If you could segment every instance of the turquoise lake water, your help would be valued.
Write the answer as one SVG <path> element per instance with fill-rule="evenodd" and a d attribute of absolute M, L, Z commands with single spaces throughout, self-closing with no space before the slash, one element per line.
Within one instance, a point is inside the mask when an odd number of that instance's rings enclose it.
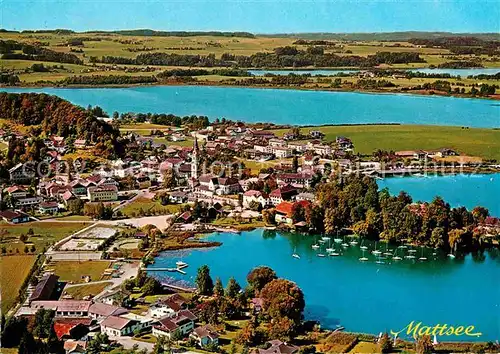
<path fill-rule="evenodd" d="M 376 264 L 376 257 L 365 251 L 368 262 L 361 262 L 357 259 L 363 255 L 358 246 L 351 246 L 344 250 L 341 256 L 320 258 L 311 246 L 315 241 L 315 237 L 298 234 L 282 234 L 272 231 L 260 229 L 239 234 L 219 233 L 208 235 L 207 240 L 223 242 L 219 248 L 188 250 L 162 253 L 156 260 L 154 267 L 175 267 L 175 261 L 180 259 L 189 264 L 186 275 L 175 274 L 177 284 L 193 283 L 198 267 L 205 264 L 209 265 L 212 278 L 220 277 L 225 285 L 233 275 L 241 285 L 245 285 L 248 272 L 256 266 L 267 265 L 274 269 L 278 275 L 296 282 L 304 292 L 306 304 L 305 318 L 319 320 L 323 327 L 333 328 L 337 325 L 344 326 L 349 331 L 373 333 L 377 334 L 382 331 L 400 331 L 413 320 L 431 326 L 438 324 L 473 326 L 483 335 L 479 338 L 467 337 L 438 337 L 439 341 L 476 340 L 495 340 L 500 338 L 500 288 L 498 281 L 500 266 L 500 256 L 497 249 L 478 255 L 468 255 L 464 258 L 450 259 L 443 255 L 432 256 L 432 251 L 426 250 L 423 255 L 429 259 L 425 262 L 409 260 L 389 261 L 385 264 Z M 175 273 L 150 272 L 161 280 L 173 280 L 167 276 Z M 364 245 L 373 250 L 374 244 L 365 241 Z M 300 255 L 301 259 L 291 257 L 294 250 Z M 384 251 L 386 246 L 379 243 L 378 248 Z M 416 255 L 421 258 L 422 251 L 418 248 Z M 399 256 L 404 255 L 401 249 Z"/>
<path fill-rule="evenodd" d="M 392 177 L 376 181 L 381 189 L 387 187 L 392 194 L 397 194 L 402 190 L 407 192 L 412 196 L 415 201 L 431 201 L 435 196 L 439 195 L 453 207 L 464 206 L 471 209 L 479 205 L 486 207 L 490 210 L 490 214 L 494 216 L 500 217 L 500 174 L 463 174 L 433 177 Z"/>
<path fill-rule="evenodd" d="M 500 68 L 480 68 L 458 69 L 437 69 L 422 68 L 418 69 L 410 69 L 406 71 L 417 72 L 432 74 L 449 74 L 453 76 L 461 76 L 463 79 L 470 75 L 478 75 L 483 74 L 492 75 L 500 72 Z M 309 74 L 313 76 L 322 75 L 326 76 L 331 75 L 335 75 L 342 72 L 345 73 L 353 73 L 360 72 L 360 70 L 342 69 L 320 69 L 304 70 L 298 69 L 296 70 L 249 70 L 254 76 L 262 76 L 268 73 L 278 75 L 287 75 L 291 73 L 298 74 Z"/>
<path fill-rule="evenodd" d="M 126 88 L 99 88 L 71 89 L 43 88 L 39 89 L 23 88 L 1 89 L 10 92 L 42 92 L 57 95 L 81 106 L 98 105 L 104 108 L 110 114 L 116 110 L 120 112 L 160 112 L 181 115 L 200 114 L 214 118 L 225 118 L 247 122 L 271 122 L 281 124 L 312 125 L 337 124 L 388 123 L 464 126 L 477 127 L 500 127 L 500 104 L 493 100 L 421 96 L 397 94 L 372 94 L 360 93 L 248 88 L 197 86 L 146 86 Z"/>

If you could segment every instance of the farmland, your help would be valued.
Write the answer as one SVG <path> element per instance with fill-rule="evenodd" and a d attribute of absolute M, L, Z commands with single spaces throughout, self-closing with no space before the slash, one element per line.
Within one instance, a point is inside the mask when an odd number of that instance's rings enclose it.
<path fill-rule="evenodd" d="M 351 126 L 327 126 L 311 128 L 303 128 L 302 132 L 306 134 L 312 130 L 321 130 L 325 135 L 325 141 L 333 141 L 338 136 L 346 136 L 353 140 L 356 153 L 371 155 L 376 149 L 391 151 L 424 149 L 429 150 L 444 148 L 454 149 L 464 155 L 480 157 L 484 159 L 494 159 L 500 162 L 500 130 L 490 129 L 468 128 L 441 126 L 407 125 L 355 125 Z M 275 130 L 276 135 L 283 135 L 287 130 Z"/>
<path fill-rule="evenodd" d="M 126 59 L 133 59 L 142 54 L 163 53 L 181 55 L 212 55 L 219 60 L 224 53 L 236 56 L 249 56 L 258 53 L 272 53 L 276 48 L 290 46 L 305 52 L 310 46 L 296 43 L 298 37 L 286 36 L 225 37 L 204 35 L 194 36 L 136 36 L 113 33 L 101 33 L 97 32 L 81 34 L 77 33 L 70 34 L 46 33 L 22 33 L 8 32 L 1 35 L 3 40 L 12 40 L 29 44 L 43 43 L 44 48 L 60 53 L 73 54 L 81 60 L 82 64 L 71 64 L 32 60 L 8 59 L 0 59 L 0 64 L 3 69 L 15 73 L 24 85 L 50 85 L 70 77 L 79 76 L 120 76 L 149 77 L 158 75 L 161 71 L 174 68 L 174 66 L 123 64 L 116 65 L 98 62 L 104 57 L 118 57 Z M 411 63 L 379 64 L 380 68 L 390 69 L 411 68 L 419 68 L 442 64 L 453 60 L 478 62 L 485 67 L 500 67 L 500 60 L 497 56 L 454 54 L 444 47 L 421 47 L 404 40 L 392 41 L 368 40 L 342 40 L 335 37 L 324 47 L 324 53 L 348 57 L 356 56 L 367 57 L 381 52 L 404 53 L 418 53 L 424 62 Z M 198 77 L 199 81 L 217 84 L 224 80 L 236 78 L 213 75 Z M 43 64 L 47 70 L 32 70 L 33 64 Z M 416 82 L 407 82 L 400 79 L 399 83 L 402 87 L 411 85 Z M 70 44 L 82 40 L 81 44 Z M 387 80 L 394 82 L 389 76 Z M 318 80 L 311 80 L 314 84 Z"/>
<path fill-rule="evenodd" d="M 89 275 L 92 281 L 104 280 L 102 278 L 104 271 L 110 267 L 110 261 L 58 261 L 57 262 L 53 262 L 46 266 L 46 270 L 50 270 L 60 277 L 60 281 L 75 283 L 83 283 L 84 281 L 82 277 Z"/>
<path fill-rule="evenodd" d="M 128 217 L 132 217 L 148 215 L 158 215 L 171 214 L 176 213 L 180 211 L 180 205 L 167 205 L 163 206 L 157 201 L 142 197 L 139 197 L 121 209 L 121 212 Z"/>
<path fill-rule="evenodd" d="M 3 314 L 14 305 L 19 291 L 35 260 L 35 256 L 29 255 L 16 255 L 14 256 L 6 256 L 0 257 L 0 274 L 1 294 L 1 308 Z"/>
<path fill-rule="evenodd" d="M 2 221 L 0 224 L 0 236 L 1 246 L 5 248 L 6 253 L 16 253 L 23 252 L 25 246 L 31 247 L 35 245 L 35 253 L 41 253 L 43 249 L 67 236 L 68 236 L 89 225 L 91 223 L 79 222 L 64 223 L 60 222 L 36 222 L 13 225 Z M 22 235 L 27 236 L 27 240 L 23 242 L 19 239 Z"/>

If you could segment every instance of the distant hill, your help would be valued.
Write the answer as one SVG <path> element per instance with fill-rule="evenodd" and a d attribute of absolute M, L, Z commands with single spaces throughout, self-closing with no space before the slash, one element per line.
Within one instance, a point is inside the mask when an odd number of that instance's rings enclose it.
<path fill-rule="evenodd" d="M 341 40 L 364 41 L 406 41 L 410 39 L 430 39 L 444 37 L 473 37 L 485 40 L 500 40 L 500 33 L 462 33 L 440 32 L 429 32 L 407 31 L 405 32 L 385 32 L 363 33 L 291 33 L 261 34 L 257 34 L 257 36 L 268 37 L 297 38 L 313 40 Z"/>

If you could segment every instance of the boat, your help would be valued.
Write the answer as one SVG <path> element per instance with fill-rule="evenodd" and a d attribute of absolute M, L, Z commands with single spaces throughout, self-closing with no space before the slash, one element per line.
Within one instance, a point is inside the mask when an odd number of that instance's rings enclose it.
<path fill-rule="evenodd" d="M 407 259 L 415 259 L 416 257 L 414 255 L 410 254 L 404 257 Z"/>
<path fill-rule="evenodd" d="M 320 257 L 325 257 L 325 254 L 321 253 L 318 253 L 317 256 Z"/>
<path fill-rule="evenodd" d="M 386 250 L 383 254 L 386 256 L 392 256 L 393 252 L 392 254 L 392 250 L 388 249 L 388 244 L 389 244 L 387 241 L 386 246 Z"/>
<path fill-rule="evenodd" d="M 325 241 L 325 242 L 330 240 L 330 237 L 326 236 L 325 236 L 320 239 L 324 241 Z"/>
<path fill-rule="evenodd" d="M 379 255 L 377 262 L 376 260 L 377 265 L 378 264 L 385 264 L 385 263 Z"/>
<path fill-rule="evenodd" d="M 397 255 L 397 249 L 396 249 L 392 258 L 393 260 L 398 261 L 402 260 L 402 258 Z"/>
<path fill-rule="evenodd" d="M 420 256 L 419 261 L 427 261 L 427 259 L 428 258 L 424 257 L 423 252 L 423 247 L 420 249 L 422 250 L 421 254 L 421 258 Z"/>
<path fill-rule="evenodd" d="M 451 253 L 447 255 L 448 257 L 454 259 L 455 257 L 456 256 L 452 253 Z"/>
<path fill-rule="evenodd" d="M 359 258 L 359 261 L 365 262 L 363 261 L 368 261 L 368 258 L 364 256 L 365 250 L 361 251 L 363 252 L 362 257 Z"/>
<path fill-rule="evenodd" d="M 338 237 L 334 238 L 334 242 L 337 243 L 341 243 L 343 241 L 341 237 L 340 239 L 338 236 L 338 232 L 337 231 L 337 236 Z"/>
<path fill-rule="evenodd" d="M 355 240 L 351 241 L 348 243 L 353 246 L 355 246 L 359 243 Z"/>
<path fill-rule="evenodd" d="M 377 249 L 377 242 L 375 242 L 375 248 L 372 252 L 372 254 L 376 255 L 380 255 L 382 252 L 378 250 Z"/>
<path fill-rule="evenodd" d="M 346 242 L 346 238 L 344 235 L 344 240 L 342 241 L 345 241 L 341 244 L 342 246 L 343 247 L 349 247 L 349 243 Z"/>
<path fill-rule="evenodd" d="M 296 248 L 294 248 L 294 253 L 292 255 L 293 258 L 300 259 L 300 255 L 296 253 Z"/>
<path fill-rule="evenodd" d="M 335 251 L 335 249 L 333 248 L 331 248 L 331 240 L 329 243 L 329 247 L 324 250 L 328 253 L 331 253 Z"/>
<path fill-rule="evenodd" d="M 363 239 L 361 246 L 360 247 L 361 250 L 367 250 L 368 248 L 368 247 L 363 245 L 364 241 Z"/>
<path fill-rule="evenodd" d="M 316 250 L 320 248 L 321 247 L 317 244 L 314 244 L 310 247 L 313 247 L 311 248 Z"/>
<path fill-rule="evenodd" d="M 184 268 L 188 266 L 188 264 L 182 261 L 178 261 L 175 263 L 178 268 Z"/>
<path fill-rule="evenodd" d="M 326 243 L 326 240 L 325 240 L 322 238 L 317 241 L 322 244 Z"/>

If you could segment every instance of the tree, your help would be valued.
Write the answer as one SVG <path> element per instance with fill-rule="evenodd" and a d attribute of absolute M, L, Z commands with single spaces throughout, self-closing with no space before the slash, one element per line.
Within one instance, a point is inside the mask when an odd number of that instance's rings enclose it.
<path fill-rule="evenodd" d="M 163 336 L 159 336 L 153 348 L 152 354 L 161 354 L 165 353 L 165 349 L 164 348 L 166 341 L 165 337 Z"/>
<path fill-rule="evenodd" d="M 102 346 L 105 345 L 109 344 L 109 339 L 107 335 L 108 334 L 101 333 L 97 333 L 89 343 L 88 347 L 87 348 L 87 353 L 90 354 L 100 354 L 102 351 Z"/>
<path fill-rule="evenodd" d="M 290 341 L 294 336 L 296 332 L 297 327 L 293 320 L 287 317 L 280 317 L 272 320 L 268 327 L 269 336 L 274 339 L 278 339 L 282 341 Z"/>
<path fill-rule="evenodd" d="M 71 200 L 68 201 L 68 210 L 73 214 L 78 215 L 82 214 L 84 208 L 84 204 L 82 200 L 78 198 Z"/>
<path fill-rule="evenodd" d="M 391 339 L 387 333 L 384 333 L 381 337 L 378 342 L 378 348 L 381 353 L 391 353 L 393 350 L 392 342 Z"/>
<path fill-rule="evenodd" d="M 171 169 L 167 169 L 163 175 L 163 187 L 167 189 L 171 189 L 175 187 L 176 187 L 177 183 L 174 171 Z"/>
<path fill-rule="evenodd" d="M 53 325 L 51 325 L 50 330 L 50 332 L 47 341 L 47 348 L 49 353 L 54 354 L 63 354 L 65 353 L 64 346 L 63 342 L 58 338 L 54 329 Z"/>
<path fill-rule="evenodd" d="M 53 310 L 41 309 L 36 312 L 35 317 L 33 328 L 33 333 L 36 337 L 41 338 L 47 338 L 49 335 L 52 327 L 52 323 L 55 313 Z"/>
<path fill-rule="evenodd" d="M 208 266 L 207 265 L 203 265 L 198 269 L 197 276 L 195 281 L 199 295 L 212 295 L 213 293 L 213 281 L 210 275 L 210 271 Z"/>
<path fill-rule="evenodd" d="M 297 171 L 299 167 L 299 163 L 298 158 L 297 156 L 294 156 L 292 162 L 292 168 L 294 172 L 298 172 Z"/>
<path fill-rule="evenodd" d="M 198 306 L 198 316 L 200 320 L 207 323 L 214 324 L 214 325 L 219 323 L 218 315 L 219 311 L 219 306 L 216 300 L 211 300 L 209 301 L 203 302 L 202 304 Z"/>
<path fill-rule="evenodd" d="M 161 283 L 156 279 L 152 277 L 148 277 L 144 284 L 141 288 L 141 290 L 143 293 L 143 295 L 153 295 L 158 293 L 161 289 Z"/>
<path fill-rule="evenodd" d="M 419 354 L 428 354 L 432 353 L 433 349 L 434 349 L 433 346 L 431 338 L 428 334 L 423 336 L 419 337 L 416 342 L 416 353 Z"/>
<path fill-rule="evenodd" d="M 220 278 L 218 277 L 216 280 L 214 288 L 214 295 L 218 297 L 223 297 L 224 295 L 224 290 L 223 285 Z"/>
<path fill-rule="evenodd" d="M 32 354 L 37 353 L 39 348 L 38 349 L 37 343 L 34 338 L 31 332 L 25 329 L 23 332 L 19 346 L 18 354 Z"/>
<path fill-rule="evenodd" d="M 28 240 L 28 236 L 22 233 L 19 237 L 19 240 L 24 243 L 26 243 Z"/>
<path fill-rule="evenodd" d="M 260 266 L 253 269 L 247 276 L 247 281 L 253 290 L 259 292 L 269 283 L 277 278 L 275 271 L 268 267 L 264 266 Z"/>
<path fill-rule="evenodd" d="M 266 224 L 274 224 L 275 222 L 275 217 L 276 213 L 274 209 L 266 209 L 262 211 L 263 219 Z"/>
<path fill-rule="evenodd" d="M 285 279 L 276 279 L 265 285 L 260 294 L 263 302 L 264 311 L 274 320 L 278 320 L 284 317 L 286 317 L 293 321 L 297 326 L 300 323 L 303 317 L 303 312 L 305 305 L 304 296 L 302 290 L 294 283 Z"/>
<path fill-rule="evenodd" d="M 235 277 L 231 277 L 229 280 L 229 281 L 226 288 L 225 293 L 228 298 L 235 299 L 239 293 L 241 289 L 241 287 L 234 278 Z"/>

